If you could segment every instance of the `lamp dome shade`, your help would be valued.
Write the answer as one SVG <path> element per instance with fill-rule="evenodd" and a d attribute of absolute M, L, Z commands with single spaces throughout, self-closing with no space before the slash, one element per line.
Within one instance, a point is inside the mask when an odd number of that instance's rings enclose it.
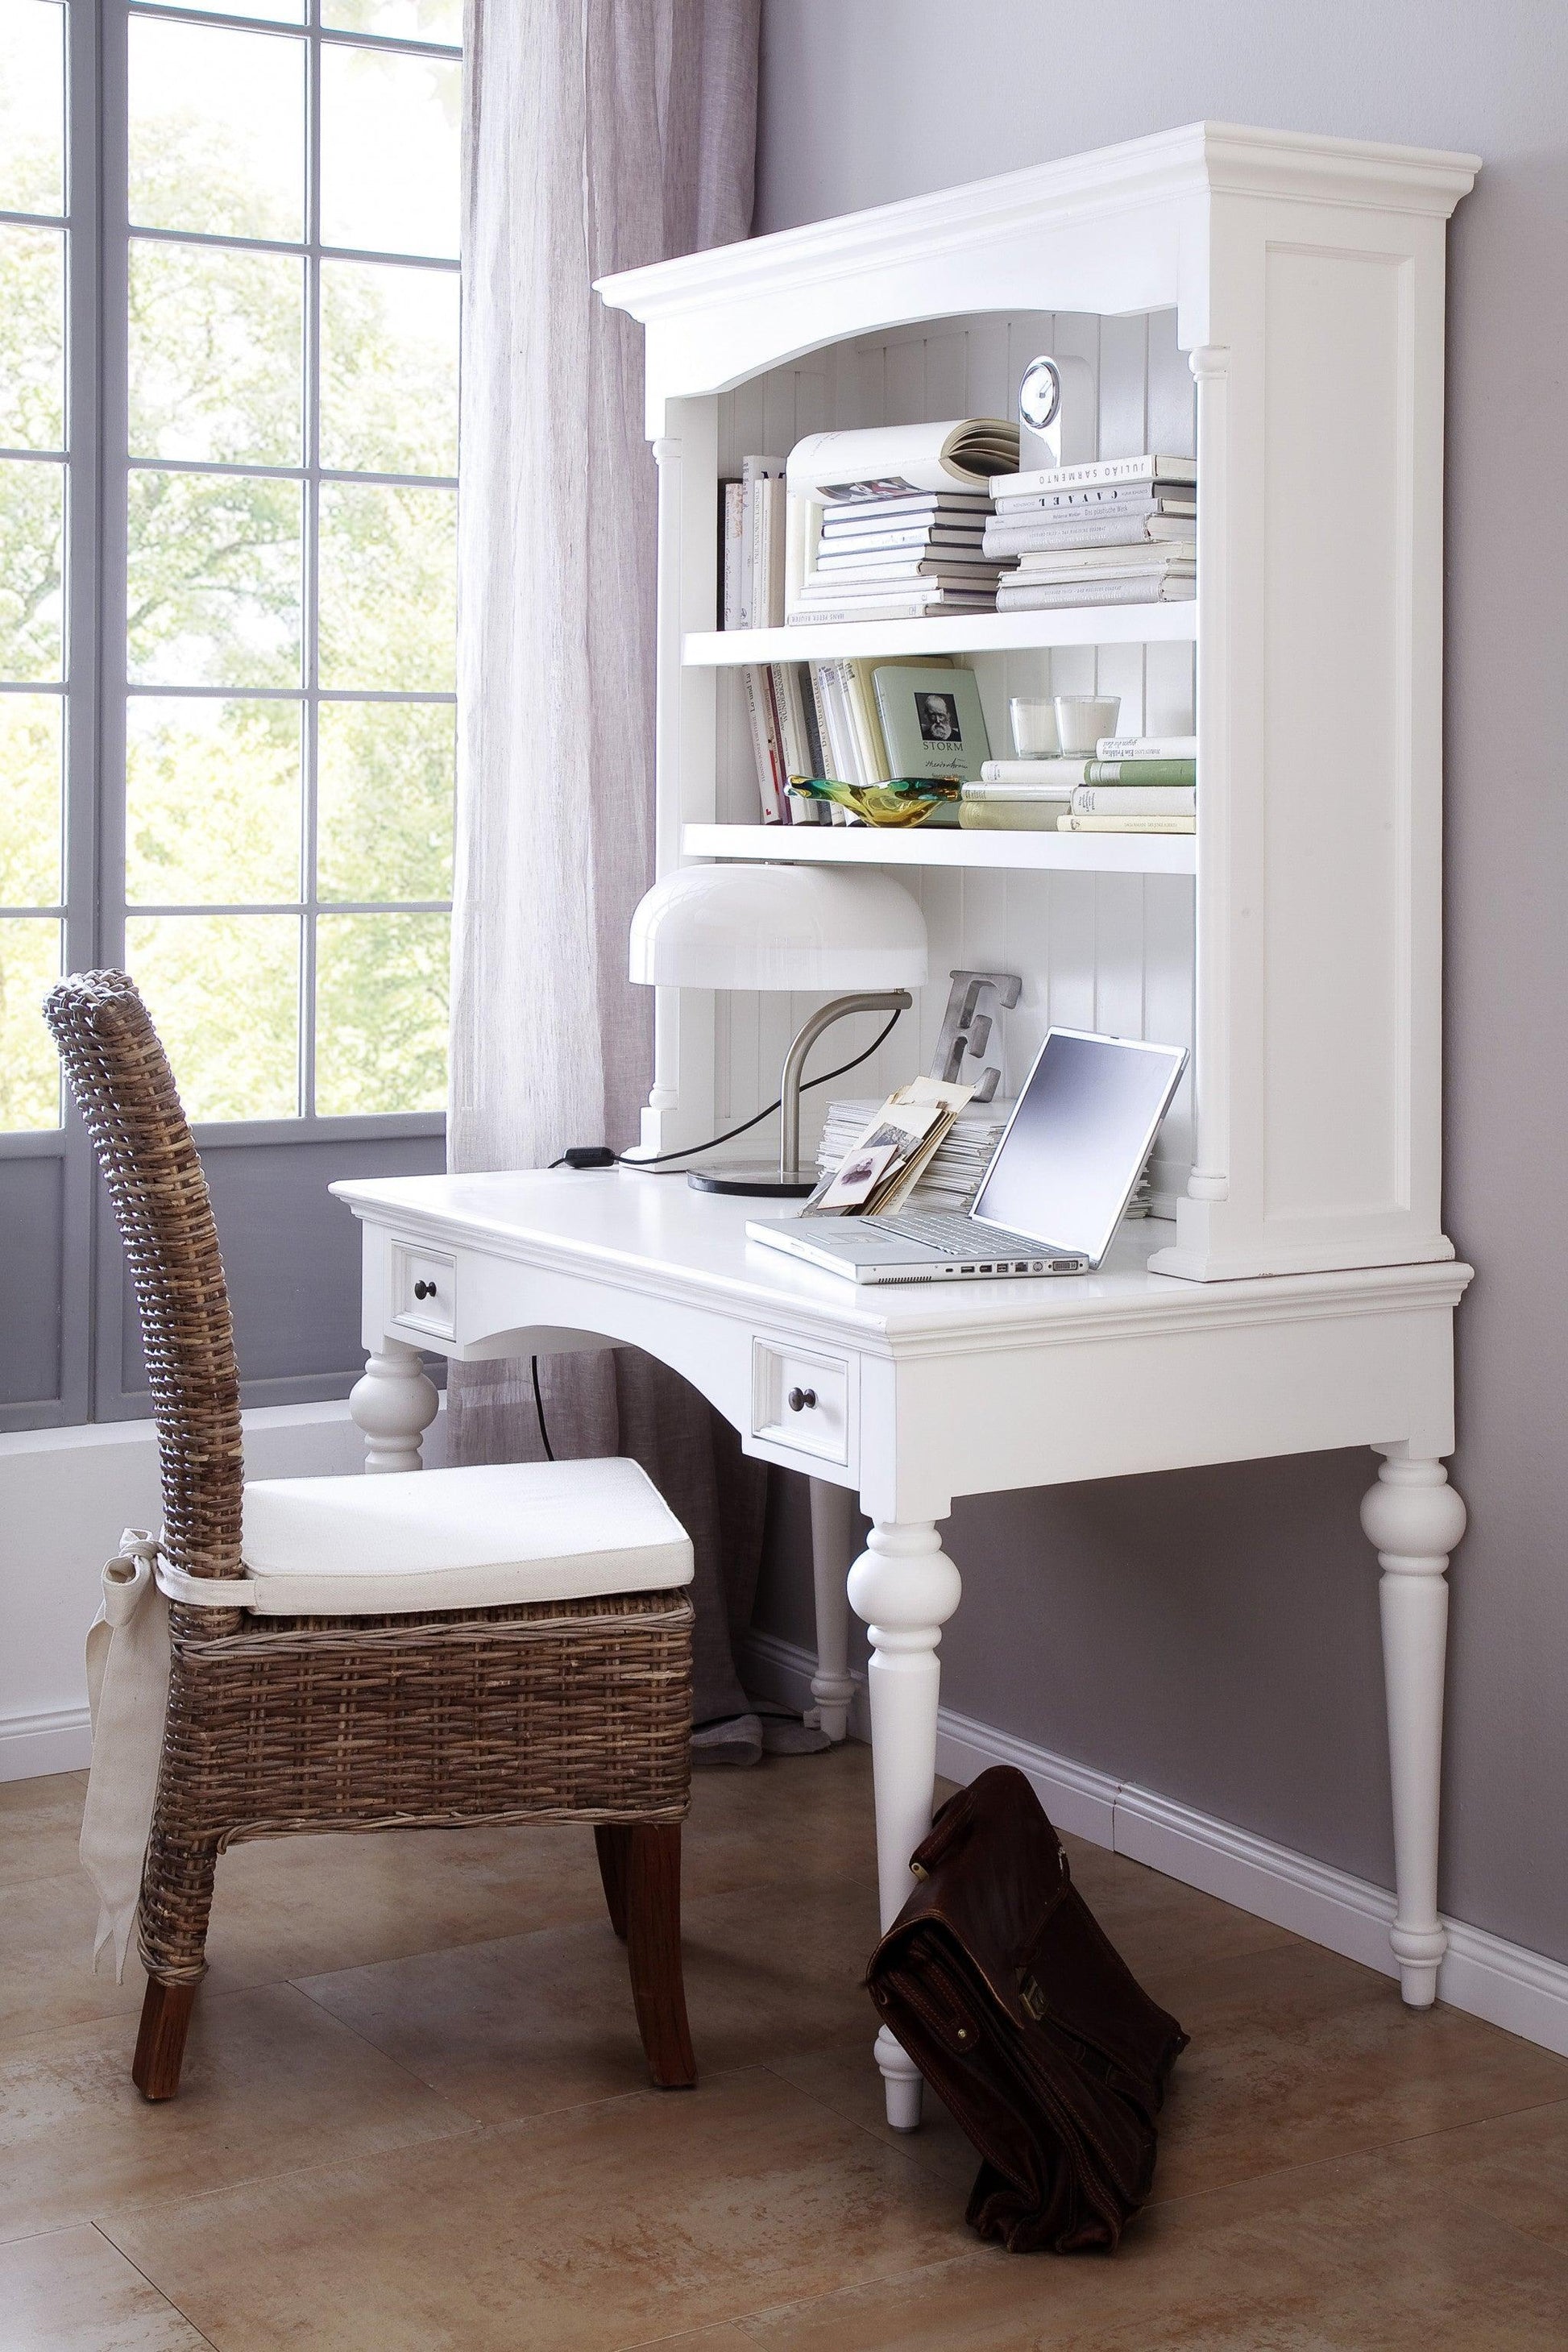
<path fill-rule="evenodd" d="M 644 896 L 632 917 L 629 976 L 636 982 L 718 989 L 800 991 L 879 990 L 919 986 L 928 978 L 927 935 L 923 913 L 912 895 L 889 876 L 874 870 L 851 872 L 807 865 L 736 863 L 689 866 L 666 876 Z"/>

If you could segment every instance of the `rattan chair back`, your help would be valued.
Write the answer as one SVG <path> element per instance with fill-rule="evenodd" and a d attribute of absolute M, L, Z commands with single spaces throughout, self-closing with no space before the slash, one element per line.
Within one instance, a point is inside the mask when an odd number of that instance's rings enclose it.
<path fill-rule="evenodd" d="M 68 976 L 51 991 L 43 1008 L 105 1180 L 133 1281 L 160 1446 L 165 1557 L 195 1576 L 240 1576 L 243 1465 L 237 1371 L 228 1297 L 207 1184 L 166 1055 L 133 981 L 112 969 Z"/>

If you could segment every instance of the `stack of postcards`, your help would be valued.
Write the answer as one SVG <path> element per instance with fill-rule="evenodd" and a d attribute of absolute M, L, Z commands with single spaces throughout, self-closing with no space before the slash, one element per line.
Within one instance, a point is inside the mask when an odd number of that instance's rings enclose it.
<path fill-rule="evenodd" d="M 1014 1108 L 1011 1100 L 995 1099 L 984 1104 L 972 1103 L 961 1111 L 921 1178 L 915 1195 L 941 1206 L 963 1208 L 970 1202 Z M 830 1101 L 817 1156 L 820 1173 L 836 1169 L 881 1107 L 877 1100 L 860 1098 Z"/>

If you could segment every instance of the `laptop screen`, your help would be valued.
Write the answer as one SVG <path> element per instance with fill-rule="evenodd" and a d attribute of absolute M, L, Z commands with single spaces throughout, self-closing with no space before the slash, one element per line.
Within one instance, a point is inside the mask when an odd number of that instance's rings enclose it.
<path fill-rule="evenodd" d="M 972 1208 L 973 1217 L 1017 1230 L 1057 1250 L 1083 1254 L 1097 1265 L 1108 1247 L 1184 1066 L 1185 1050 L 1053 1028 L 1049 1031 Z"/>

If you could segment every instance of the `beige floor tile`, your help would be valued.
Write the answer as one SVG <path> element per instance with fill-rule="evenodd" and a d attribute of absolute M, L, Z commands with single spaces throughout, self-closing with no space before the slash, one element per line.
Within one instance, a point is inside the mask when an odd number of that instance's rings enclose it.
<path fill-rule="evenodd" d="M 1112 2257 L 1013 2256 L 986 2246 L 907 2280 L 868 2285 L 747 2319 L 747 2331 L 765 2352 L 1558 2352 L 1568 2338 L 1568 2262 L 1480 2214 L 1462 2191 L 1391 2182 L 1359 2166 L 1357 2184 L 1335 2190 L 1316 2175 L 1293 2202 L 1279 2199 L 1272 2214 L 1226 2224 L 1216 2209 L 1201 2227 L 1172 2208 L 1150 2209 Z"/>
<path fill-rule="evenodd" d="M 1410 2143 L 1391 2153 L 1402 2177 L 1426 2180 L 1441 2180 L 1466 2187 L 1479 2206 L 1499 2221 L 1568 2255 L 1568 2102 L 1490 2119 L 1482 2123 Z"/>
<path fill-rule="evenodd" d="M 220 1861 L 208 1947 L 209 1985 L 215 1991 L 242 1989 L 605 1917 L 592 1833 L 586 1829 L 544 1826 L 263 1840 L 233 1847 Z M 0 1887 L 13 1891 L 0 1909 L 0 2042 L 139 2008 L 143 1980 L 132 1958 L 123 1989 L 89 1969 L 96 1899 L 77 1858 L 85 1774 L 0 1784 Z M 783 1881 L 799 1889 L 874 1882 L 874 1831 L 868 1750 L 850 1747 L 819 1758 L 768 1761 L 753 1772 L 698 1774 L 682 1872 L 689 1899 Z"/>
<path fill-rule="evenodd" d="M 8 1887 L 26 1879 L 58 1875 L 77 1868 L 81 1815 L 88 1777 L 81 1771 L 0 1783 L 0 1887 Z"/>
<path fill-rule="evenodd" d="M 226 1987 L 290 1979 L 603 1916 L 604 1904 L 591 1829 L 482 1827 L 261 1840 L 235 1845 L 220 1859 L 208 1947 L 212 1982 Z"/>
<path fill-rule="evenodd" d="M 771 2060 L 773 2070 L 833 2111 L 918 2162 L 944 2184 L 962 2214 L 980 2160 L 973 2147 L 929 2084 L 923 2091 L 921 2126 L 911 2134 L 894 2130 L 886 2121 L 884 2085 L 871 2053 L 877 2021 L 874 2012 L 865 2029 L 799 2055 Z"/>
<path fill-rule="evenodd" d="M 1300 1943 L 1217 1963 L 1203 1996 L 1191 1990 L 1178 2009 L 1192 2042 L 1176 2064 L 1163 2120 L 1155 2198 L 1189 2194 L 1257 2173 L 1342 2156 L 1568 2098 L 1568 2063 L 1454 2010 L 1406 2010 L 1393 1980 L 1311 1945 Z"/>
<path fill-rule="evenodd" d="M 1165 2004 L 1175 2003 L 1203 1983 L 1213 1968 L 1228 1958 L 1296 1945 L 1300 1940 L 1289 1931 L 1255 1917 L 1142 1864 L 1073 1838 L 1066 1841 L 1074 1881 L 1102 1927 L 1150 1994 Z"/>
<path fill-rule="evenodd" d="M 200 2352 L 206 2341 L 95 2228 L 83 2226 L 0 2246 L 0 2352 Z"/>
<path fill-rule="evenodd" d="M 962 2237 L 950 2200 L 921 2169 L 762 2070 L 684 2095 L 648 2093 L 446 2144 L 262 2184 L 117 2219 L 109 2225 L 116 2244 L 226 2352 L 273 2352 L 278 2346 L 331 2346 L 334 2352 L 600 2352 L 711 2328 L 787 2296 L 825 2293 L 851 2279 L 900 2277 L 952 2252 Z"/>
<path fill-rule="evenodd" d="M 405 2144 L 468 2133 L 472 2123 L 289 1987 L 268 1987 L 240 1994 L 198 1998 L 179 2097 L 153 2106 L 141 2098 L 129 2079 L 135 2021 L 80 2027 L 30 2042 L 0 2055 L 0 2239 L 13 2239 L 110 2213 L 122 2205 L 185 2197 L 293 2166 L 356 2158 Z"/>
<path fill-rule="evenodd" d="M 870 1749 L 859 1742 L 847 1742 L 821 1754 L 791 1759 L 769 1757 L 749 1770 L 700 1769 L 694 1775 L 688 1833 L 687 1890 L 693 1897 L 769 1882 L 780 1882 L 802 1894 L 810 1888 L 837 1884 L 853 1871 L 875 1884 L 876 1854 Z"/>
<path fill-rule="evenodd" d="M 79 1865 L 61 1874 L 20 1880 L 0 1891 L 0 2050 L 77 2024 L 105 2019 L 134 2017 L 141 2006 L 145 1981 L 133 1957 L 128 1960 L 125 1983 L 117 1985 L 106 1960 L 103 1973 L 94 1975 L 91 1963 L 98 1904 L 94 1889 Z"/>
<path fill-rule="evenodd" d="M 629 1992 L 626 1952 L 605 1921 L 301 1980 L 302 1989 L 352 2029 L 466 2111 L 494 2121 L 623 2094 L 647 2082 Z M 851 1877 L 803 1896 L 787 1885 L 686 1902 L 683 1907 L 683 1954 L 688 2005 L 700 2074 L 713 2076 L 814 2049 L 859 2029 L 867 2064 L 876 2019 L 861 1981 L 877 1927 L 874 1887 Z"/>
<path fill-rule="evenodd" d="M 617 2352 L 754 2352 L 754 2339 L 742 2325 L 726 2323 L 714 2328 L 645 2340 L 643 2346 L 617 2347 Z"/>

